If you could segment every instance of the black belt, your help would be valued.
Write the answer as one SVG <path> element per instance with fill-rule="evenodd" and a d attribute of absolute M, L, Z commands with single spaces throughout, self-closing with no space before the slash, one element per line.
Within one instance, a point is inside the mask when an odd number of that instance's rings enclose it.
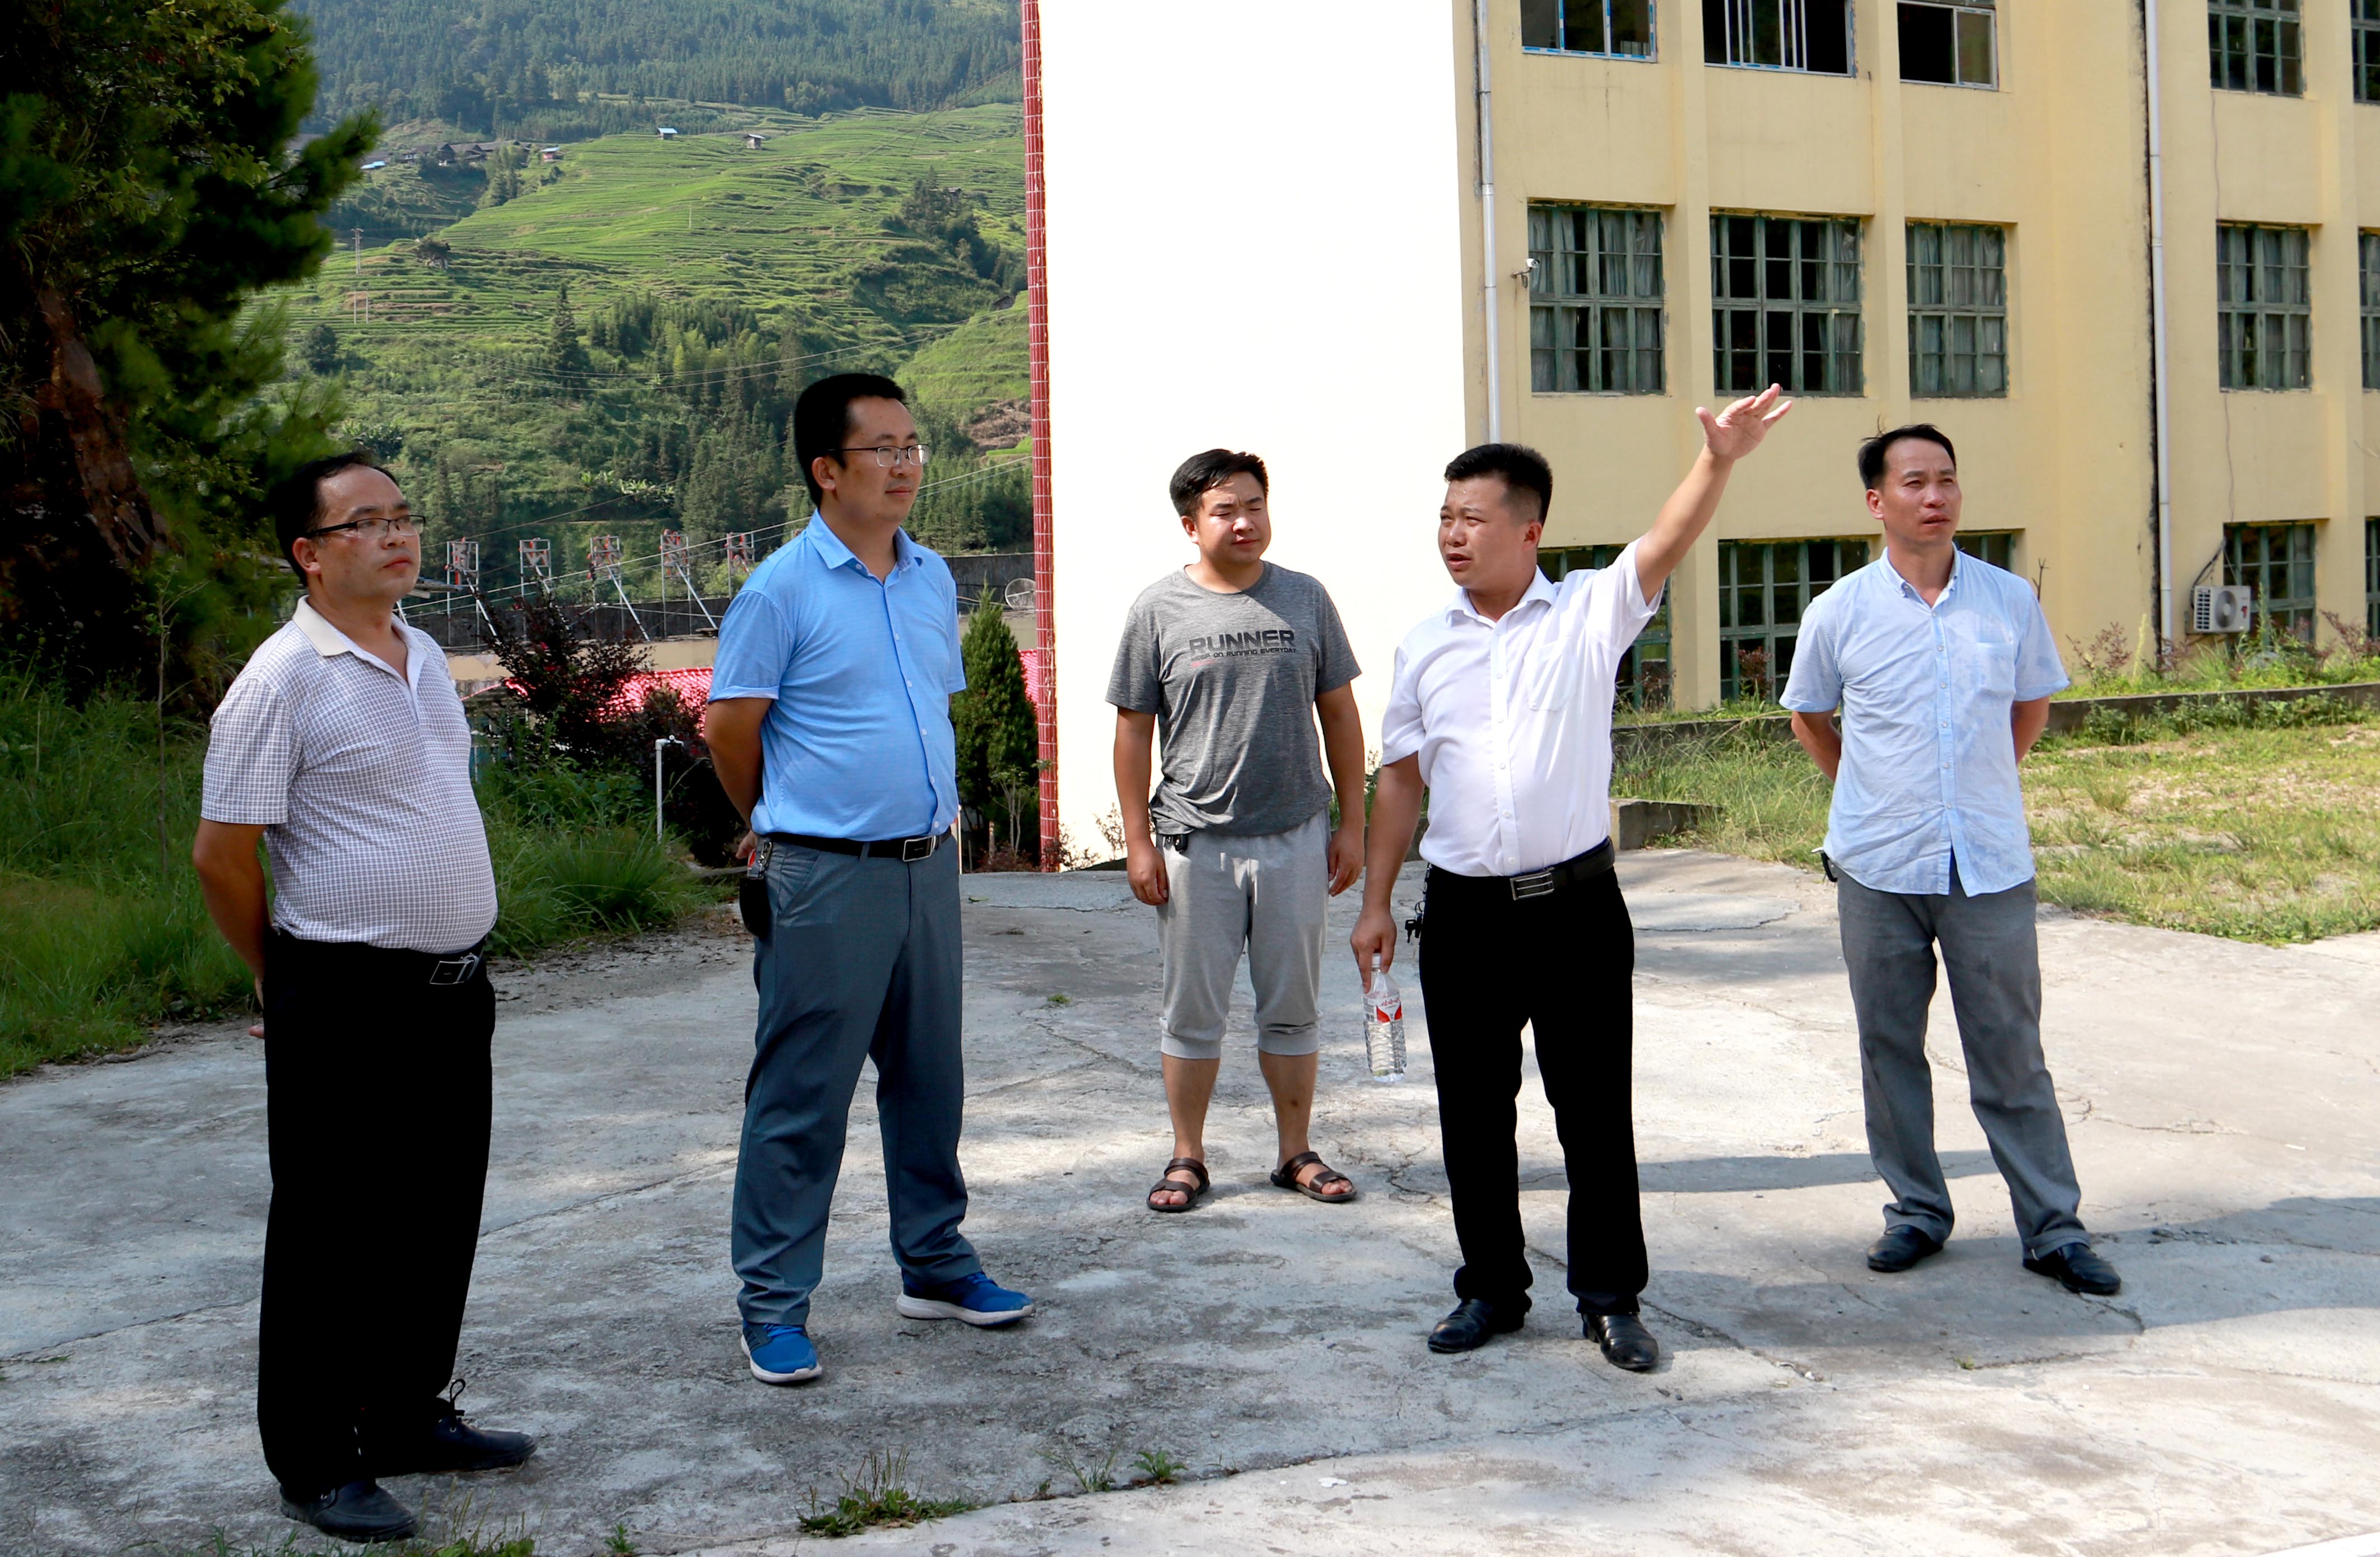
<path fill-rule="evenodd" d="M 373 976 L 398 978 L 441 987 L 459 986 L 469 983 L 484 967 L 487 938 L 464 951 L 449 954 L 430 953 L 357 943 L 325 943 L 297 937 L 275 928 L 268 949 L 295 954 L 307 960 L 334 963 L 344 962 L 368 966 Z"/>
<path fill-rule="evenodd" d="M 1589 850 L 1542 870 L 1512 876 L 1466 876 L 1432 867 L 1428 876 L 1431 887 L 1444 882 L 1461 888 L 1497 886 L 1507 890 L 1512 900 L 1521 901 L 1550 895 L 1560 890 L 1612 871 L 1616 850 L 1609 838 Z"/>
<path fill-rule="evenodd" d="M 929 858 L 945 834 L 940 833 L 916 837 L 868 841 L 858 841 L 773 833 L 766 836 L 777 844 L 859 858 L 897 858 L 905 863 Z"/>

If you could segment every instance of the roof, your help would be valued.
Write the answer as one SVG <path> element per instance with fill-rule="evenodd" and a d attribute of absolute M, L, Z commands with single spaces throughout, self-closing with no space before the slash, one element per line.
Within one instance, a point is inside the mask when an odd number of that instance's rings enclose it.
<path fill-rule="evenodd" d="M 605 708 L 607 713 L 626 714 L 641 709 L 651 692 L 664 687 L 675 693 L 684 705 L 698 712 L 708 703 L 712 678 L 712 667 L 703 666 L 640 673 L 629 678 Z"/>

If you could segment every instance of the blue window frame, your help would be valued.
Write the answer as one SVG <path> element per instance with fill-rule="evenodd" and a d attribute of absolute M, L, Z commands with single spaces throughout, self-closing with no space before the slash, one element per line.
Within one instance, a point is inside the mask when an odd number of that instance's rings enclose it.
<path fill-rule="evenodd" d="M 1522 40 L 1525 50 L 1647 60 L 1654 58 L 1653 0 L 1522 0 Z"/>

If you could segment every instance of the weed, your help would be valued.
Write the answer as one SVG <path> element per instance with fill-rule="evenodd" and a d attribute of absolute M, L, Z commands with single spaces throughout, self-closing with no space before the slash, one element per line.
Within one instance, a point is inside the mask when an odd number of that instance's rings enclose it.
<path fill-rule="evenodd" d="M 919 1499 L 905 1487 L 906 1452 L 887 1451 L 868 1454 L 856 1475 L 842 1478 L 844 1490 L 831 1506 L 824 1504 L 815 1488 L 809 1494 L 810 1513 L 800 1519 L 799 1527 L 804 1534 L 832 1538 L 853 1535 L 872 1527 L 905 1527 L 968 1511 L 974 1504 L 963 1499 Z"/>
<path fill-rule="evenodd" d="M 1975 1359 L 1971 1356 L 1961 1356 L 1956 1359 L 1958 1367 L 1963 1370 L 1976 1370 L 1979 1366 Z"/>
<path fill-rule="evenodd" d="M 1041 1457 L 1049 1464 L 1073 1479 L 1083 1494 L 1101 1493 L 1112 1490 L 1117 1487 L 1114 1466 L 1120 1450 L 1111 1450 L 1104 1458 L 1095 1464 L 1087 1461 L 1078 1462 L 1063 1450 L 1049 1449 L 1041 1452 Z"/>
<path fill-rule="evenodd" d="M 1135 1454 L 1135 1465 L 1145 1479 L 1160 1484 L 1172 1484 L 1187 1466 L 1164 1451 L 1145 1449 Z"/>
<path fill-rule="evenodd" d="M 2380 716 L 2325 694 L 2285 703 L 2207 702 L 2138 719 L 2099 710 L 2082 729 L 2044 740 L 2022 769 L 2044 902 L 2143 924 L 2280 944 L 2380 927 L 2380 817 L 2367 798 L 2380 787 Z M 1679 844 L 1809 867 L 1826 828 L 1831 789 L 1796 746 L 1734 730 L 1621 751 L 1613 790 L 1651 799 L 1717 803 L 1720 811 Z"/>
<path fill-rule="evenodd" d="M 614 1528 L 605 1539 L 605 1550 L 613 1557 L 638 1557 L 637 1551 L 624 1523 L 616 1523 Z"/>
<path fill-rule="evenodd" d="M 1063 993 L 1054 993 L 1048 996 L 1046 1004 L 1054 1007 L 1062 1007 L 1072 1004 L 1071 997 Z"/>

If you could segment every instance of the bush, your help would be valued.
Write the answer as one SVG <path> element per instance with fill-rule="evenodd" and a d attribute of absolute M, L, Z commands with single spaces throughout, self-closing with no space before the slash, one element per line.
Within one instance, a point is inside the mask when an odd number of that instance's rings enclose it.
<path fill-rule="evenodd" d="M 135 1045 L 158 1023 L 213 1019 L 251 1010 L 250 976 L 209 921 L 188 858 L 200 797 L 205 733 L 196 723 L 168 720 L 161 771 L 156 708 L 134 697 L 103 693 L 76 706 L 53 684 L 26 670 L 0 668 L 0 800 L 13 824 L 0 834 L 0 1077 L 48 1061 Z M 650 769 L 582 771 L 562 762 L 482 765 L 479 780 L 501 908 L 492 944 L 501 955 L 522 955 L 571 938 L 665 926 L 712 895 L 651 833 Z M 162 794 L 164 822 L 162 850 L 156 821 Z"/>

